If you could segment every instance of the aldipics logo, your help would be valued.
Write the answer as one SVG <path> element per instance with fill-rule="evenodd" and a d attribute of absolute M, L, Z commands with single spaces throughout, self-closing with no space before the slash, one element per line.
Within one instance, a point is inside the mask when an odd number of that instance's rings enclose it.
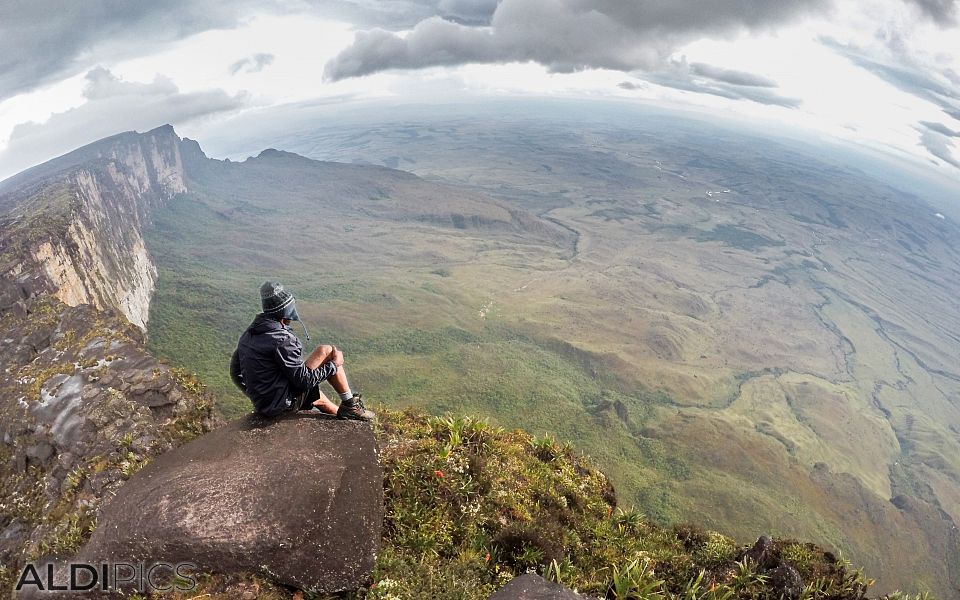
<path fill-rule="evenodd" d="M 198 566 L 191 563 L 174 564 L 159 562 L 151 564 L 116 562 L 99 564 L 79 563 L 66 563 L 55 568 L 53 564 L 38 567 L 32 563 L 25 566 L 16 585 L 16 591 L 31 589 L 38 591 L 83 592 L 94 590 L 136 592 L 143 594 L 154 592 L 187 591 L 195 589 L 197 580 L 193 576 Z"/>

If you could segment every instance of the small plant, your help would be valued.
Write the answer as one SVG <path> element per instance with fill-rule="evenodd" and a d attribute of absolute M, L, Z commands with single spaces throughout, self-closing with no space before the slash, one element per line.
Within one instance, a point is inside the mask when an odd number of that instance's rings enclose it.
<path fill-rule="evenodd" d="M 528 545 L 524 545 L 519 553 L 515 557 L 515 562 L 522 567 L 534 567 L 541 564 L 544 560 L 544 551 L 540 548 Z M 550 562 L 556 562 L 555 560 Z"/>
<path fill-rule="evenodd" d="M 612 579 L 608 592 L 609 596 L 617 600 L 653 600 L 664 598 L 664 593 L 662 589 L 664 581 L 656 578 L 649 561 L 643 561 L 635 559 L 622 569 L 614 565 Z"/>
<path fill-rule="evenodd" d="M 634 530 L 644 523 L 645 515 L 639 511 L 633 510 L 625 510 L 621 508 L 617 508 L 611 519 L 614 525 L 621 533 L 625 530 Z"/>
<path fill-rule="evenodd" d="M 714 532 L 711 532 L 698 554 L 702 557 L 703 562 L 709 567 L 715 567 L 726 563 L 732 560 L 737 550 L 735 543 L 730 538 Z"/>
<path fill-rule="evenodd" d="M 703 585 L 703 580 L 705 576 L 705 570 L 701 569 L 697 575 L 688 581 L 680 594 L 680 598 L 684 600 L 697 600 L 701 597 L 700 593 Z"/>
<path fill-rule="evenodd" d="M 139 457 L 134 452 L 128 451 L 124 459 L 120 462 L 119 467 L 121 473 L 126 480 L 149 462 L 146 459 Z"/>
<path fill-rule="evenodd" d="M 66 519 L 55 524 L 53 532 L 40 542 L 37 556 L 63 556 L 75 553 L 88 538 L 95 526 L 95 520 L 92 513 L 84 510 L 80 510 L 69 515 Z"/>
<path fill-rule="evenodd" d="M 133 445 L 134 439 L 132 432 L 127 432 L 119 439 L 117 443 L 120 448 L 124 450 L 128 449 Z"/>
<path fill-rule="evenodd" d="M 67 491 L 70 492 L 76 491 L 80 487 L 87 475 L 85 467 L 81 465 L 73 469 L 66 477 Z"/>
<path fill-rule="evenodd" d="M 553 437 L 545 433 L 542 437 L 535 437 L 531 439 L 530 444 L 534 452 L 535 456 L 544 462 L 549 462 L 555 460 L 559 455 L 559 450 Z"/>
<path fill-rule="evenodd" d="M 569 586 L 570 580 L 574 574 L 574 566 L 568 557 L 564 557 L 563 561 L 558 562 L 555 558 L 548 564 L 543 575 L 545 579 L 549 580 L 561 585 L 565 585 Z"/>
<path fill-rule="evenodd" d="M 929 591 L 924 591 L 914 595 L 906 594 L 900 591 L 896 591 L 886 596 L 886 600 L 934 600 Z"/>
<path fill-rule="evenodd" d="M 734 588 L 739 589 L 748 589 L 754 586 L 763 586 L 767 580 L 767 576 L 757 573 L 752 562 L 746 558 L 736 563 L 736 571 L 733 575 L 732 582 Z"/>
<path fill-rule="evenodd" d="M 445 443 L 445 451 L 442 458 L 446 459 L 453 450 L 467 444 L 477 450 L 483 449 L 487 438 L 496 431 L 486 420 L 467 417 L 455 417 L 451 415 L 445 415 L 440 417 L 435 417 L 430 420 L 431 429 L 438 440 Z"/>
<path fill-rule="evenodd" d="M 174 379 L 183 389 L 189 393 L 197 395 L 203 395 L 206 389 L 206 387 L 199 379 L 196 375 L 182 368 L 170 368 L 170 374 Z"/>
<path fill-rule="evenodd" d="M 819 577 L 807 584 L 806 584 L 801 592 L 800 600 L 813 600 L 817 598 L 821 598 L 827 596 L 829 591 L 830 583 L 825 577 Z"/>

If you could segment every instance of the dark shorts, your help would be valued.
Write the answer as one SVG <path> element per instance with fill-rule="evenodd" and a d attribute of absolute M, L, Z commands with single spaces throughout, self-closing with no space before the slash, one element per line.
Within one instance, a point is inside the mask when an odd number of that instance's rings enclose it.
<path fill-rule="evenodd" d="M 298 397 L 299 404 L 298 405 L 297 410 L 310 410 L 314 402 L 320 398 L 320 390 L 318 385 L 309 389 Z"/>

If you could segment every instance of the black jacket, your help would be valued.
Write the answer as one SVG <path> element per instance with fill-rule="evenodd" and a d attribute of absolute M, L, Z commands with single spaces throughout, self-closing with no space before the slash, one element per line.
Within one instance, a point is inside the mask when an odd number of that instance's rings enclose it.
<path fill-rule="evenodd" d="M 237 348 L 232 357 L 230 370 L 232 380 L 252 400 L 256 412 L 268 416 L 276 415 L 299 408 L 298 396 L 336 373 L 337 367 L 329 361 L 312 370 L 304 364 L 301 343 L 289 328 L 274 318 L 259 314 L 239 339 Z"/>

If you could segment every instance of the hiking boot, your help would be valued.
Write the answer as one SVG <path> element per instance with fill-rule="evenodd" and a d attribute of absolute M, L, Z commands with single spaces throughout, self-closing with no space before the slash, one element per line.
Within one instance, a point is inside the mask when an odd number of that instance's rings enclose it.
<path fill-rule="evenodd" d="M 349 419 L 365 421 L 370 421 L 375 418 L 375 414 L 364 407 L 360 394 L 355 394 L 351 399 L 342 401 L 337 412 L 338 419 Z"/>

